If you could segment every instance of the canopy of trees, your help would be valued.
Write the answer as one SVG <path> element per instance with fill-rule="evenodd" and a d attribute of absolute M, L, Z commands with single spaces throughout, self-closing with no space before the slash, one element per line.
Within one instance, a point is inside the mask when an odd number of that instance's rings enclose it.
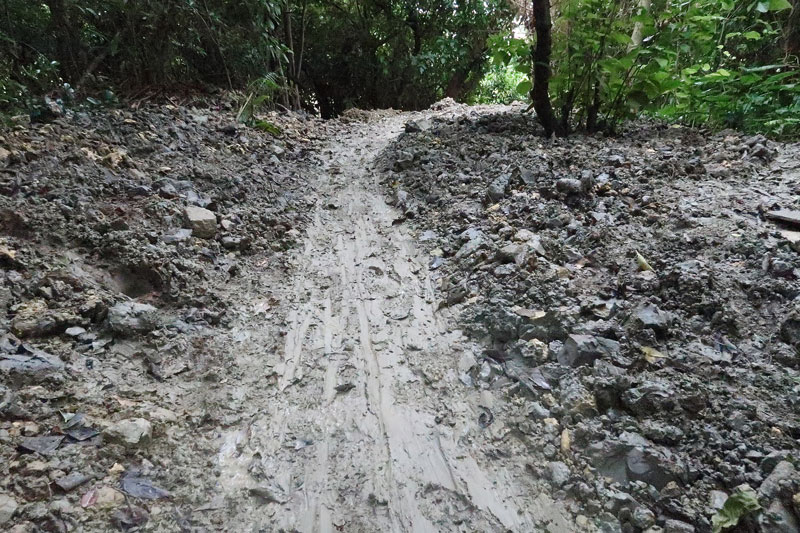
<path fill-rule="evenodd" d="M 447 95 L 464 102 L 531 97 L 548 131 L 563 134 L 576 130 L 613 130 L 620 121 L 643 112 L 688 123 L 730 126 L 787 136 L 800 133 L 800 0 L 344 0 L 137 0 L 0 0 L 0 111 L 19 111 L 46 94 L 64 99 L 93 95 L 107 88 L 126 91 L 176 85 L 246 90 L 255 102 L 314 110 L 329 118 L 352 106 L 420 109 Z"/>

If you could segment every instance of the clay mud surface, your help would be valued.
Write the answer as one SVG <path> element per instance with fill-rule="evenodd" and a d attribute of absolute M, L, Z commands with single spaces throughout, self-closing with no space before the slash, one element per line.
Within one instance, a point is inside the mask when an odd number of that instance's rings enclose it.
<path fill-rule="evenodd" d="M 47 124 L 20 124 L 0 134 L 0 306 L 0 529 L 12 531 L 459 531 L 664 531 L 711 531 L 711 518 L 731 495 L 750 489 L 761 507 L 741 519 L 742 531 L 793 531 L 797 527 L 800 486 L 796 469 L 800 431 L 798 231 L 791 218 L 798 205 L 798 148 L 757 138 L 643 124 L 615 138 L 544 139 L 533 118 L 512 107 L 469 108 L 445 101 L 422 113 L 351 111 L 335 122 L 278 113 L 265 117 L 281 129 L 278 136 L 236 125 L 226 103 L 196 103 L 70 114 Z"/>

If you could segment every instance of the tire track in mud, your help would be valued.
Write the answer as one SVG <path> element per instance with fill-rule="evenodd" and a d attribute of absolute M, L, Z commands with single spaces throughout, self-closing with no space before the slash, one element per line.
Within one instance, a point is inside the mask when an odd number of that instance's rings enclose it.
<path fill-rule="evenodd" d="M 220 436 L 218 491 L 231 503 L 226 510 L 227 531 L 373 532 L 500 531 L 551 531 L 574 531 L 563 508 L 533 491 L 523 455 L 500 461 L 490 459 L 485 448 L 490 445 L 477 426 L 479 393 L 460 384 L 455 371 L 468 342 L 435 312 L 433 288 L 422 259 L 418 257 L 408 228 L 392 226 L 397 214 L 386 203 L 368 165 L 399 132 L 407 116 L 397 116 L 354 126 L 330 145 L 316 180 L 320 198 L 301 249 L 295 254 L 292 280 L 283 287 L 263 287 L 280 300 L 280 315 L 288 317 L 283 353 L 270 354 L 253 347 L 258 344 L 268 345 L 269 328 L 258 315 L 241 313 L 237 330 L 245 332 L 249 346 L 233 356 L 245 375 L 236 394 L 247 398 L 253 414 Z M 450 424 L 441 424 L 438 416 L 443 407 L 452 414 Z M 265 295 L 248 295 L 261 301 Z"/>

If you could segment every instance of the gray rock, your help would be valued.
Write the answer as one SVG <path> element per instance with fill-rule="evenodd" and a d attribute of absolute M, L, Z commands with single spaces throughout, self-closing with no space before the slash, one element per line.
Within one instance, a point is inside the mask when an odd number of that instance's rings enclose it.
<path fill-rule="evenodd" d="M 612 357 L 618 353 L 620 349 L 620 344 L 613 340 L 601 337 L 597 337 L 589 335 L 573 335 L 568 336 L 562 348 L 557 357 L 559 363 L 567 366 L 574 367 L 585 365 L 592 365 L 596 359 Z"/>
<path fill-rule="evenodd" d="M 174 244 L 187 241 L 192 237 L 193 231 L 192 229 L 177 229 L 174 233 L 162 236 L 162 241 L 167 244 Z"/>
<path fill-rule="evenodd" d="M 199 238 L 212 239 L 216 234 L 217 223 L 216 216 L 213 212 L 207 209 L 195 206 L 187 206 L 184 211 L 187 224 L 192 231 L 192 235 Z"/>
<path fill-rule="evenodd" d="M 581 183 L 578 179 L 570 178 L 562 178 L 557 180 L 555 186 L 557 191 L 567 194 L 576 194 L 582 192 L 582 187 Z"/>
<path fill-rule="evenodd" d="M 10 522 L 18 507 L 18 505 L 15 499 L 9 495 L 5 494 L 0 494 L 0 526 L 4 526 Z"/>
<path fill-rule="evenodd" d="M 529 409 L 529 415 L 533 418 L 538 420 L 542 420 L 551 416 L 550 411 L 546 408 L 539 402 L 532 402 Z"/>
<path fill-rule="evenodd" d="M 791 454 L 788 450 L 780 450 L 771 452 L 762 459 L 760 463 L 760 467 L 764 475 L 769 475 L 773 470 L 777 464 L 788 459 Z"/>
<path fill-rule="evenodd" d="M 730 177 L 731 173 L 730 167 L 722 164 L 716 163 L 708 163 L 704 165 L 705 169 L 709 176 L 716 178 L 725 178 Z"/>
<path fill-rule="evenodd" d="M 480 249 L 486 247 L 489 239 L 479 230 L 469 236 L 470 237 L 455 254 L 455 259 L 461 259 L 470 256 Z"/>
<path fill-rule="evenodd" d="M 65 366 L 62 360 L 56 356 L 35 348 L 26 344 L 19 344 L 18 340 L 8 334 L 0 339 L 0 372 L 20 376 L 35 381 L 46 378 L 63 370 Z"/>
<path fill-rule="evenodd" d="M 696 529 L 692 525 L 678 520 L 670 519 L 665 522 L 663 529 L 664 533 L 694 533 Z"/>
<path fill-rule="evenodd" d="M 247 239 L 239 236 L 226 235 L 221 238 L 221 243 L 224 248 L 228 250 L 238 250 L 246 247 Z"/>
<path fill-rule="evenodd" d="M 800 522 L 789 509 L 786 508 L 780 500 L 774 500 L 765 511 L 760 514 L 758 518 L 759 525 L 762 533 L 797 533 L 800 529 Z"/>
<path fill-rule="evenodd" d="M 665 334 L 668 330 L 670 324 L 672 320 L 672 314 L 662 311 L 656 306 L 651 304 L 647 304 L 636 309 L 631 316 L 631 321 L 638 327 L 644 329 L 651 329 L 660 334 Z"/>
<path fill-rule="evenodd" d="M 717 510 L 722 509 L 723 506 L 729 495 L 726 492 L 718 490 L 711 490 L 709 494 L 709 505 L 712 509 Z"/>
<path fill-rule="evenodd" d="M 494 340 L 501 342 L 509 342 L 517 339 L 519 335 L 519 327 L 521 320 L 519 315 L 502 306 L 491 311 L 486 320 L 485 324 L 488 332 Z"/>
<path fill-rule="evenodd" d="M 77 337 L 85 333 L 86 333 L 86 329 L 78 326 L 74 326 L 69 328 L 65 330 L 65 334 L 72 337 Z"/>
<path fill-rule="evenodd" d="M 124 419 L 113 424 L 104 431 L 104 435 L 111 440 L 129 446 L 135 446 L 145 442 L 152 437 L 152 426 L 150 422 L 142 418 L 134 418 L 132 419 Z"/>
<path fill-rule="evenodd" d="M 572 375 L 567 375 L 560 381 L 560 399 L 566 413 L 571 415 L 578 414 L 585 416 L 595 415 L 597 412 L 597 408 L 594 395 L 584 386 L 578 378 Z"/>
<path fill-rule="evenodd" d="M 631 411 L 636 414 L 645 415 L 672 409 L 676 404 L 674 391 L 666 385 L 655 382 L 645 382 L 641 386 L 629 389 L 621 395 L 621 399 L 624 405 Z"/>
<path fill-rule="evenodd" d="M 604 513 L 596 518 L 595 523 L 599 532 L 604 533 L 622 533 L 622 529 L 619 520 L 614 516 L 609 513 Z"/>
<path fill-rule="evenodd" d="M 414 163 L 414 155 L 411 153 L 402 151 L 398 153 L 398 157 L 395 161 L 393 167 L 394 171 L 398 172 L 410 169 Z"/>
<path fill-rule="evenodd" d="M 527 257 L 528 248 L 526 245 L 510 243 L 499 249 L 496 254 L 496 259 L 502 263 L 515 263 L 519 265 L 524 264 Z"/>
<path fill-rule="evenodd" d="M 534 186 L 536 183 L 536 174 L 530 170 L 527 169 L 520 172 L 520 178 L 523 183 L 527 186 Z"/>
<path fill-rule="evenodd" d="M 564 340 L 567 336 L 567 331 L 564 325 L 564 319 L 559 312 L 552 311 L 547 311 L 543 315 L 533 318 L 529 318 L 521 324 L 520 333 L 520 337 L 526 340 L 537 339 L 543 342 L 548 343 L 557 340 Z"/>
<path fill-rule="evenodd" d="M 634 526 L 642 529 L 646 529 L 654 525 L 656 521 L 656 516 L 650 509 L 640 506 L 635 509 L 633 513 L 631 522 Z"/>
<path fill-rule="evenodd" d="M 511 174 L 503 174 L 491 182 L 487 191 L 487 197 L 492 202 L 499 202 L 505 195 L 510 182 Z"/>
<path fill-rule="evenodd" d="M 617 439 L 608 439 L 590 444 L 587 448 L 587 453 L 592 463 L 601 475 L 608 477 L 619 483 L 625 483 L 629 481 L 643 481 L 655 487 L 659 490 L 672 481 L 684 481 L 687 476 L 687 469 L 684 463 L 665 448 L 650 445 L 647 440 L 637 434 L 625 432 Z"/>
<path fill-rule="evenodd" d="M 768 212 L 765 216 L 770 219 L 779 221 L 795 225 L 800 225 L 800 210 L 794 210 L 782 209 Z"/>
<path fill-rule="evenodd" d="M 565 463 L 558 461 L 549 462 L 547 466 L 548 478 L 555 487 L 559 488 L 569 481 L 570 475 L 570 469 Z"/>
<path fill-rule="evenodd" d="M 780 461 L 774 468 L 768 477 L 762 483 L 758 490 L 759 496 L 770 500 L 779 496 L 784 485 L 788 486 L 794 480 L 798 480 L 798 474 L 793 464 L 788 461 Z"/>
<path fill-rule="evenodd" d="M 686 467 L 666 449 L 652 448 L 643 449 L 634 448 L 626 454 L 626 471 L 628 479 L 647 483 L 660 490 L 671 481 L 684 480 L 686 476 Z"/>
<path fill-rule="evenodd" d="M 788 344 L 795 346 L 800 345 L 800 310 L 795 310 L 785 319 L 781 325 L 780 332 L 781 339 Z"/>
<path fill-rule="evenodd" d="M 137 302 L 121 302 L 111 307 L 108 312 L 108 327 L 114 332 L 121 335 L 126 335 L 147 333 L 159 327 L 160 323 L 156 308 L 150 305 Z"/>
<path fill-rule="evenodd" d="M 427 131 L 431 129 L 433 124 L 431 120 L 426 118 L 415 120 L 411 120 L 405 124 L 405 133 L 414 133 Z"/>

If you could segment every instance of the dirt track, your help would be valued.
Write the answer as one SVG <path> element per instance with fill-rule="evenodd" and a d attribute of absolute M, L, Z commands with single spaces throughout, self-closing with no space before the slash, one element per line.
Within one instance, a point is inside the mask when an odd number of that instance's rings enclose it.
<path fill-rule="evenodd" d="M 572 531 L 565 513 L 544 497 L 537 499 L 531 489 L 522 456 L 488 458 L 492 445 L 479 425 L 480 414 L 493 407 L 491 395 L 467 390 L 458 378 L 459 359 L 472 356 L 472 348 L 445 314 L 435 313 L 436 301 L 426 265 L 418 254 L 410 230 L 391 224 L 400 214 L 387 205 L 370 165 L 382 148 L 400 132 L 407 117 L 401 115 L 363 125 L 338 137 L 323 151 L 321 172 L 312 181 L 318 185 L 319 200 L 303 241 L 292 258 L 292 278 L 283 288 L 261 286 L 245 299 L 232 334 L 247 338 L 236 345 L 234 363 L 242 372 L 242 381 L 231 385 L 231 392 L 245 399 L 244 407 L 258 411 L 224 435 L 219 458 L 219 485 L 239 503 L 230 524 L 248 524 L 247 529 L 314 531 L 531 531 L 551 521 L 557 531 Z M 257 309 L 266 301 L 277 302 L 275 312 L 288 318 L 283 349 L 272 355 L 259 350 L 271 333 Z M 239 498 L 246 491 L 260 496 Z"/>
<path fill-rule="evenodd" d="M 796 148 L 729 134 L 708 138 L 693 130 L 656 127 L 613 139 L 577 136 L 566 141 L 544 141 L 534 118 L 506 108 L 470 108 L 449 102 L 423 113 L 353 112 L 337 122 L 272 115 L 285 132 L 278 138 L 234 125 L 224 112 L 172 106 L 78 114 L 43 125 L 21 126 L 0 139 L 8 148 L 0 160 L 0 261 L 4 278 L 0 303 L 9 320 L 0 331 L 0 527 L 15 531 L 159 531 L 442 532 L 711 531 L 710 516 L 745 482 L 756 488 L 766 513 L 746 518 L 749 528 L 792 527 L 800 482 L 791 461 L 797 451 L 797 319 L 797 233 L 763 216 L 771 209 L 796 207 Z M 208 225 L 192 229 L 186 210 L 208 207 Z M 637 267 L 634 250 L 644 251 L 658 273 Z"/>

